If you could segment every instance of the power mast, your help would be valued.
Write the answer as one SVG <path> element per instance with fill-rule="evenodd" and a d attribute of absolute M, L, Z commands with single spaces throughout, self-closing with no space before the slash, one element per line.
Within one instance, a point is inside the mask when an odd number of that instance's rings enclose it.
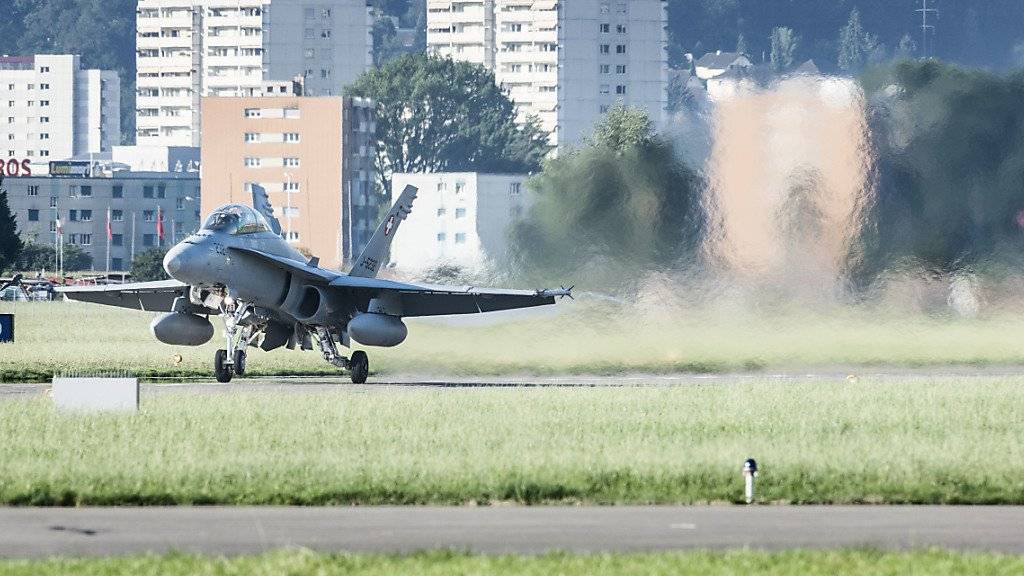
<path fill-rule="evenodd" d="M 938 10 L 934 8 L 930 8 L 929 0 L 921 0 L 921 7 L 915 11 L 921 14 L 922 46 L 922 58 L 926 60 L 929 56 L 928 49 L 928 41 L 929 31 L 934 38 L 936 26 L 929 24 L 929 15 L 934 15 L 935 19 L 938 19 Z"/>

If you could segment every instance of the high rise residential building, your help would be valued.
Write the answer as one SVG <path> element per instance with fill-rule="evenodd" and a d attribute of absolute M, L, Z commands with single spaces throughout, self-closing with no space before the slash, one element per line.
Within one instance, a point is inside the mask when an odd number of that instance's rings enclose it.
<path fill-rule="evenodd" d="M 75 55 L 37 55 L 31 56 L 0 57 L 0 102 L 6 103 L 6 112 L 0 120 L 0 151 L 5 151 L 0 157 L 28 164 L 33 172 L 44 173 L 50 160 L 63 160 L 74 156 L 110 152 L 113 146 L 120 144 L 120 88 L 118 74 L 113 71 L 81 69 L 79 57 Z"/>
<path fill-rule="evenodd" d="M 531 115 L 537 117 L 543 128 L 551 134 L 551 144 L 561 147 L 579 144 L 616 101 L 645 108 L 657 124 L 666 119 L 668 75 L 666 0 L 428 0 L 428 50 L 436 54 L 479 64 L 493 71 L 497 81 L 517 104 L 520 122 Z"/>
<path fill-rule="evenodd" d="M 283 93 L 271 83 L 264 96 L 230 97 L 207 97 L 203 99 L 204 128 L 202 138 L 202 210 L 204 214 L 223 204 L 234 203 L 252 204 L 252 188 L 257 186 L 266 193 L 282 226 L 282 234 L 288 242 L 320 258 L 323 265 L 336 268 L 355 258 L 365 245 L 377 225 L 379 196 L 375 191 L 374 152 L 374 106 L 371 100 L 339 97 L 304 97 Z"/>
<path fill-rule="evenodd" d="M 204 96 L 252 96 L 262 89 L 264 81 L 302 79 L 306 94 L 319 96 L 340 95 L 344 85 L 352 82 L 372 64 L 372 16 L 365 0 L 139 0 L 137 26 L 137 143 L 141 145 L 199 146 L 201 126 L 200 99 Z"/>
<path fill-rule="evenodd" d="M 419 275 L 441 265 L 455 265 L 473 272 L 483 271 L 489 264 L 500 263 L 507 257 L 509 246 L 509 227 L 523 217 L 530 206 L 530 197 L 524 184 L 530 176 L 523 174 L 443 173 L 395 173 L 392 182 L 392 190 L 402 190 L 408 185 L 416 186 L 420 192 L 412 211 L 393 240 L 390 262 L 400 274 Z"/>

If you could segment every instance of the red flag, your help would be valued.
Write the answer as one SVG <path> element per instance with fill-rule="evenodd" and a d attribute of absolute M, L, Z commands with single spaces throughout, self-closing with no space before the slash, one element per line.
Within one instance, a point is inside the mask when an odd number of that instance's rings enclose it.
<path fill-rule="evenodd" d="M 112 240 L 112 235 L 111 214 L 111 210 L 108 206 L 106 224 L 106 228 L 107 236 L 108 240 Z"/>
<path fill-rule="evenodd" d="M 161 243 L 164 239 L 164 231 L 162 219 L 162 213 L 161 208 L 159 205 L 157 209 L 156 222 L 156 226 L 158 238 Z"/>

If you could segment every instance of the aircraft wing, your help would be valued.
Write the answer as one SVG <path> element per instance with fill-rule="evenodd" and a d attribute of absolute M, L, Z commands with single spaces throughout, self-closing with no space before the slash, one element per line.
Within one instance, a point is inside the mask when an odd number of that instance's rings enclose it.
<path fill-rule="evenodd" d="M 188 295 L 189 286 L 176 280 L 150 282 L 86 286 L 73 286 L 57 288 L 56 291 L 64 295 L 66 299 L 146 311 L 163 312 L 171 312 L 175 298 Z"/>
<path fill-rule="evenodd" d="M 370 301 L 375 298 L 387 298 L 390 293 L 397 297 L 397 309 L 393 313 L 406 317 L 416 317 L 469 314 L 535 307 L 554 304 L 556 296 L 570 296 L 571 290 L 548 290 L 526 291 L 406 283 L 382 279 L 338 274 L 311 264 L 246 248 L 231 247 L 230 250 L 246 254 L 282 268 L 315 284 L 325 285 L 335 290 L 343 291 L 360 311 L 367 311 Z"/>

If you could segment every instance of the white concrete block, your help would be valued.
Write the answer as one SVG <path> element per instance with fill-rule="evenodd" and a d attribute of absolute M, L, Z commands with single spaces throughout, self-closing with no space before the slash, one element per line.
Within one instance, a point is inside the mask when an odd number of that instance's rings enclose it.
<path fill-rule="evenodd" d="M 137 411 L 139 403 L 139 386 L 137 378 L 81 378 L 60 377 L 54 378 L 52 387 L 54 403 L 58 409 L 81 411 Z"/>

